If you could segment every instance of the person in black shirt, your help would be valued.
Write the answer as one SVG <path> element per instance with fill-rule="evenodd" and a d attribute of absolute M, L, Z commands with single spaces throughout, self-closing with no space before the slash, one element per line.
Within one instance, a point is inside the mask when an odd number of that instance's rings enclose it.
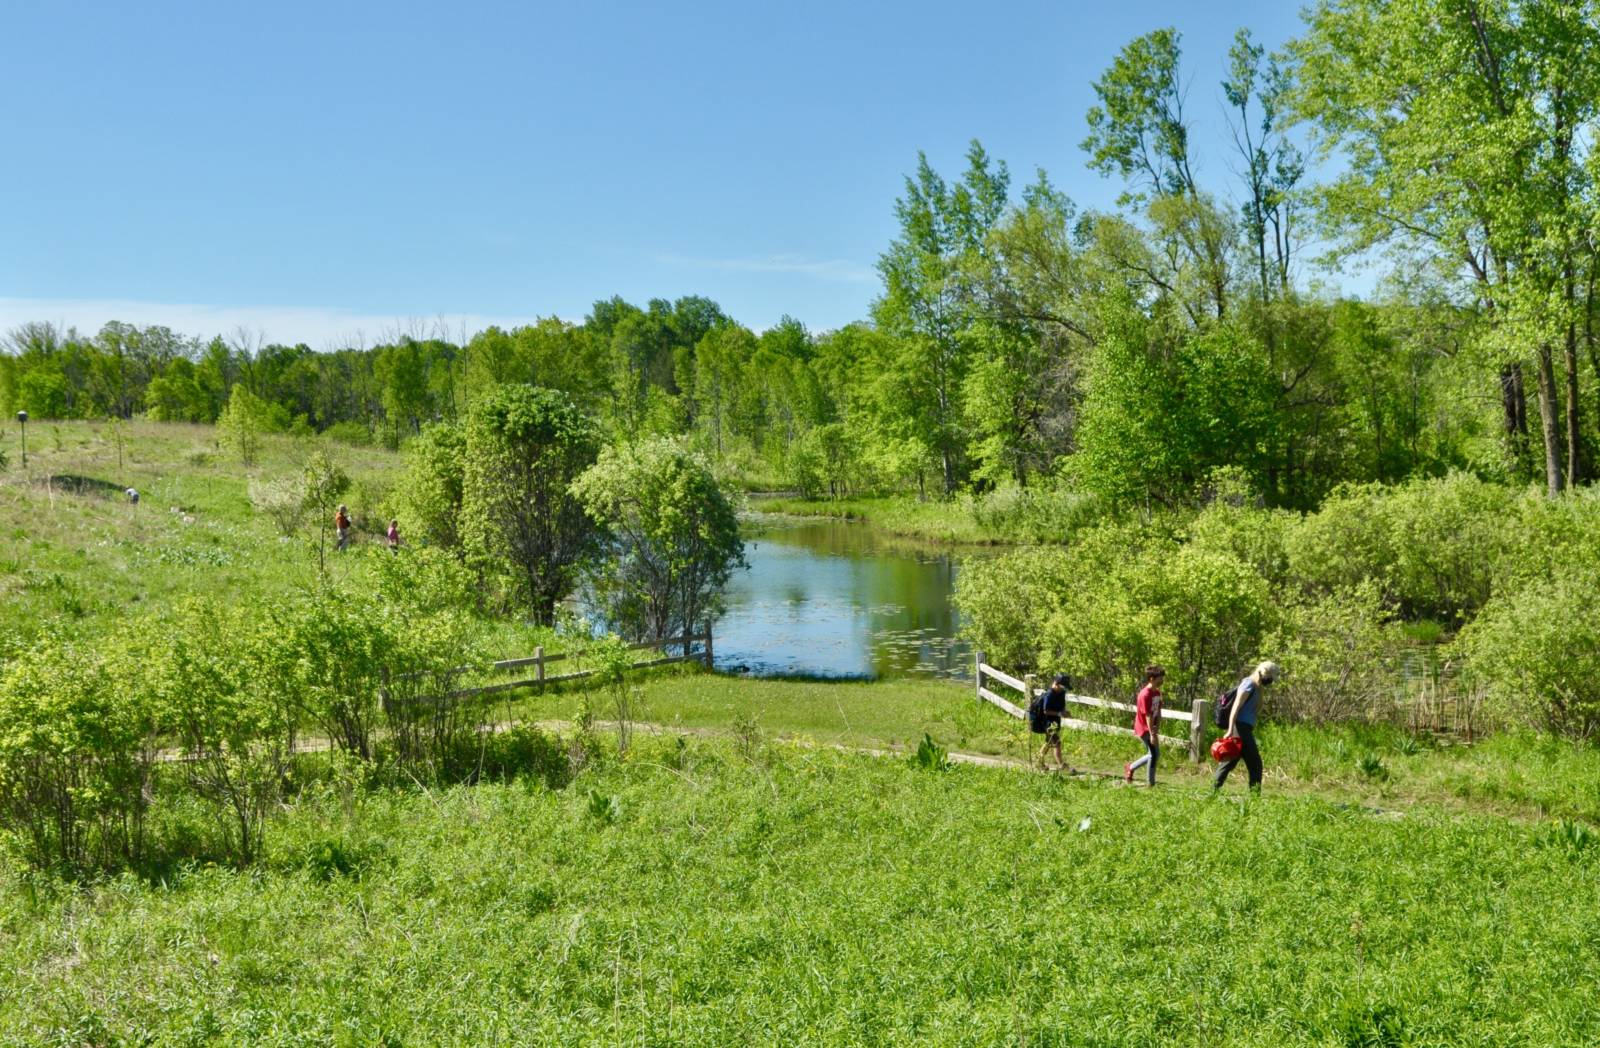
<path fill-rule="evenodd" d="M 1037 712 L 1030 726 L 1033 732 L 1045 735 L 1045 740 L 1036 761 L 1043 768 L 1047 767 L 1046 759 L 1049 752 L 1053 747 L 1059 771 L 1066 769 L 1061 747 L 1060 735 L 1066 704 L 1065 696 L 1070 679 L 1064 675 L 1057 675 L 1049 689 L 1045 691 L 1038 701 Z"/>

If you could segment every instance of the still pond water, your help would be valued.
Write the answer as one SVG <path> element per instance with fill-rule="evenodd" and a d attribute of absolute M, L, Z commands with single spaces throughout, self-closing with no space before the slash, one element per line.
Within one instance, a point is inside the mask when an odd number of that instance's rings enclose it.
<path fill-rule="evenodd" d="M 754 515 L 745 522 L 747 571 L 736 572 L 727 589 L 728 613 L 716 626 L 715 646 L 718 669 L 764 676 L 805 675 L 878 679 L 971 676 L 971 646 L 956 639 L 961 620 L 950 600 L 960 566 L 951 549 L 902 540 L 858 522 Z"/>

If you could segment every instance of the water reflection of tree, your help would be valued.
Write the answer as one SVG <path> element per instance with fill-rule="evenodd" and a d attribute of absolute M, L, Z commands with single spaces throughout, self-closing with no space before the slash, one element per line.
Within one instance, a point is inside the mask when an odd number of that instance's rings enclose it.
<path fill-rule="evenodd" d="M 887 537 L 865 524 L 835 521 L 803 521 L 762 529 L 747 546 L 754 570 L 735 584 L 735 605 L 748 601 L 747 627 L 753 630 L 761 661 L 777 669 L 897 677 L 926 675 L 931 664 L 940 673 L 965 671 L 965 647 L 955 641 L 960 619 L 949 601 L 958 567 L 950 548 Z"/>

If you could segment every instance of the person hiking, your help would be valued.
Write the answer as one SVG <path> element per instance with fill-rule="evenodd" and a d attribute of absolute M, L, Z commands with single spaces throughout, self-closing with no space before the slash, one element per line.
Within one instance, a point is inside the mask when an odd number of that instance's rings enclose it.
<path fill-rule="evenodd" d="M 398 553 L 400 545 L 400 537 L 397 519 L 391 519 L 386 535 L 387 548 L 393 553 Z"/>
<path fill-rule="evenodd" d="M 1059 771 L 1067 769 L 1062 754 L 1060 735 L 1066 706 L 1066 692 L 1070 682 L 1066 675 L 1057 675 L 1050 687 L 1042 695 L 1031 700 L 1030 705 L 1031 730 L 1046 737 L 1036 761 L 1041 768 L 1046 768 L 1046 756 L 1053 747 Z"/>
<path fill-rule="evenodd" d="M 337 509 L 334 522 L 336 533 L 336 550 L 344 550 L 348 544 L 351 524 L 347 506 L 341 503 Z"/>
<path fill-rule="evenodd" d="M 1146 748 L 1146 754 L 1125 765 L 1124 772 L 1125 781 L 1132 782 L 1135 771 L 1142 767 L 1146 768 L 1148 785 L 1154 787 L 1156 778 L 1156 771 L 1160 753 L 1158 731 L 1161 713 L 1161 687 L 1165 673 L 1164 668 L 1158 665 L 1151 665 L 1146 668 L 1144 684 L 1136 698 L 1133 730 Z"/>
<path fill-rule="evenodd" d="M 1263 764 L 1255 739 L 1258 710 L 1262 690 L 1275 682 L 1281 674 L 1280 667 L 1273 661 L 1263 661 L 1240 683 L 1235 691 L 1229 714 L 1229 722 L 1225 735 L 1239 738 L 1243 747 L 1239 756 L 1219 763 L 1214 782 L 1214 792 L 1220 791 L 1231 771 L 1242 759 L 1248 770 L 1248 788 L 1259 793 L 1263 775 Z"/>

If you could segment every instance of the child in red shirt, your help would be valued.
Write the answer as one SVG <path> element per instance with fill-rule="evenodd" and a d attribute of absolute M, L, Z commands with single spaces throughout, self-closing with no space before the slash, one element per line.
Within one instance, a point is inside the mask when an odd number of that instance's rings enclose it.
<path fill-rule="evenodd" d="M 1159 753 L 1159 738 L 1158 731 L 1161 712 L 1161 694 L 1160 687 L 1165 675 L 1164 668 L 1158 665 L 1150 665 L 1145 672 L 1145 682 L 1136 699 L 1135 707 L 1134 730 L 1147 749 L 1146 754 L 1134 761 L 1125 765 L 1125 780 L 1131 782 L 1135 771 L 1141 767 L 1146 767 L 1148 786 L 1154 786 Z"/>

